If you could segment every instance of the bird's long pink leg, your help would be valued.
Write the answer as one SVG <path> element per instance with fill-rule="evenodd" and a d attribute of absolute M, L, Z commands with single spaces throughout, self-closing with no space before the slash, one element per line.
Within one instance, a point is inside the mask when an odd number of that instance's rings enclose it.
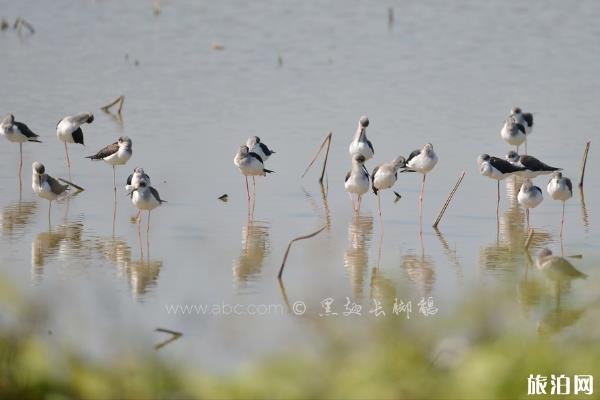
<path fill-rule="evenodd" d="M 360 212 L 361 205 L 362 199 L 362 195 L 358 195 L 358 205 L 357 212 Z"/>
<path fill-rule="evenodd" d="M 356 208 L 354 200 L 351 193 L 349 191 L 348 193 L 349 197 L 352 203 L 353 212 L 354 210 L 356 213 Z"/>
<path fill-rule="evenodd" d="M 64 144 L 66 155 L 68 169 L 69 179 L 72 180 L 71 175 L 71 167 L 68 150 L 66 141 Z"/>
<path fill-rule="evenodd" d="M 564 220 L 565 204 L 564 200 L 562 206 L 561 222 L 561 226 L 560 235 L 562 239 L 563 234 Z"/>
<path fill-rule="evenodd" d="M 115 195 L 115 199 L 116 197 L 116 168 L 113 164 L 113 188 Z"/>
<path fill-rule="evenodd" d="M 499 214 L 500 196 L 500 182 L 498 179 L 497 184 L 497 219 L 499 218 Z"/>
<path fill-rule="evenodd" d="M 526 209 L 527 227 L 529 231 L 530 225 L 529 209 L 529 208 Z"/>
<path fill-rule="evenodd" d="M 255 178 L 254 176 L 252 177 L 253 181 L 253 193 L 252 200 L 253 198 L 252 205 L 252 214 L 254 213 L 256 202 L 256 189 Z"/>
<path fill-rule="evenodd" d="M 423 205 L 424 189 L 426 174 L 423 174 L 422 184 L 420 194 L 420 209 L 419 213 L 420 217 L 420 224 L 422 230 L 423 214 Z"/>
<path fill-rule="evenodd" d="M 383 225 L 381 208 L 380 199 L 380 191 L 378 191 L 377 196 L 378 208 L 378 212 L 380 223 L 381 229 L 383 234 Z"/>
<path fill-rule="evenodd" d="M 20 157 L 19 174 L 19 178 L 21 177 L 23 162 L 23 156 L 22 143 L 19 144 L 20 148 Z"/>

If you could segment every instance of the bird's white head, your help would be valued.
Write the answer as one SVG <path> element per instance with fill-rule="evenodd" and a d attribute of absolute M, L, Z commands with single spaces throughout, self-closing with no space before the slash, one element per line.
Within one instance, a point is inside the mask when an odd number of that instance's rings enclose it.
<path fill-rule="evenodd" d="M 491 158 L 489 154 L 484 154 L 486 153 L 479 155 L 477 161 L 479 165 L 480 165 L 485 162 L 490 161 Z"/>
<path fill-rule="evenodd" d="M 130 138 L 126 136 L 121 136 L 123 137 L 119 137 L 118 141 L 118 145 L 121 147 L 123 147 L 129 149 L 132 147 L 132 142 Z"/>
<path fill-rule="evenodd" d="M 553 174 L 553 179 L 560 180 L 563 176 L 562 172 L 558 171 L 555 171 Z"/>
<path fill-rule="evenodd" d="M 515 107 L 511 108 L 510 114 L 513 115 L 517 115 L 522 113 L 522 110 L 518 107 Z"/>
<path fill-rule="evenodd" d="M 260 138 L 257 136 L 252 136 L 248 138 L 246 143 L 247 147 L 251 148 L 255 146 L 256 144 L 260 143 Z"/>
<path fill-rule="evenodd" d="M 406 161 L 405 157 L 401 156 L 397 156 L 393 161 L 394 167 L 396 170 L 400 168 L 402 168 L 406 166 Z"/>
<path fill-rule="evenodd" d="M 0 124 L 4 126 L 7 125 L 12 125 L 14 122 L 14 115 L 10 113 L 4 117 L 0 123 Z"/>
<path fill-rule="evenodd" d="M 431 154 L 433 151 L 433 145 L 430 143 L 428 143 L 424 145 L 423 150 L 426 154 Z"/>

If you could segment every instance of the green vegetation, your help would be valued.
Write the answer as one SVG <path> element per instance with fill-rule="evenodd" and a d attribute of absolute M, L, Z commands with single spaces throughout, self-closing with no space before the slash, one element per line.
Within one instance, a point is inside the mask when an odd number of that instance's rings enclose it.
<path fill-rule="evenodd" d="M 591 306 L 577 322 L 580 326 L 576 337 L 567 333 L 540 336 L 528 328 L 517 328 L 519 317 L 507 318 L 515 309 L 495 304 L 493 299 L 473 301 L 460 307 L 464 312 L 450 316 L 438 316 L 436 320 L 389 318 L 371 328 L 368 337 L 357 340 L 356 335 L 348 332 L 349 323 L 313 321 L 323 339 L 318 349 L 310 354 L 292 351 L 269 357 L 227 375 L 219 375 L 170 364 L 160 359 L 153 349 L 133 359 L 127 356 L 108 362 L 93 361 L 66 349 L 57 349 L 48 345 L 48 332 L 43 327 L 44 313 L 0 283 L 0 305 L 3 317 L 0 338 L 0 398 L 138 398 L 365 398 L 414 399 L 493 398 L 512 399 L 527 398 L 527 377 L 531 374 L 592 374 L 600 378 L 600 347 L 597 324 L 598 310 Z M 12 316 L 18 316 L 18 327 L 9 327 Z"/>

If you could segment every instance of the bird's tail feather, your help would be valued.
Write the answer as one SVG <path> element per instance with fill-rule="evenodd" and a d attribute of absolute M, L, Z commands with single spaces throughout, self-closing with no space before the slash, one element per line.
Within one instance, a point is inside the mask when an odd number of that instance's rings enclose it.
<path fill-rule="evenodd" d="M 273 173 L 276 171 L 265 169 L 262 170 L 266 173 Z"/>

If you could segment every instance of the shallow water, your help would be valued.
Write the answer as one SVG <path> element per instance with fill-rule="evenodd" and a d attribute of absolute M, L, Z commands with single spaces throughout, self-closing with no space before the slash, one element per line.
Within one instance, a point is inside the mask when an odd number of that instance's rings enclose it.
<path fill-rule="evenodd" d="M 230 368 L 280 349 L 316 347 L 319 332 L 310 321 L 324 319 L 320 301 L 331 296 L 340 315 L 347 298 L 362 305 L 363 318 L 347 323 L 370 328 L 378 319 L 367 311 L 379 299 L 389 315 L 394 298 L 414 303 L 431 296 L 441 316 L 451 314 L 477 289 L 504 294 L 498 300 L 520 311 L 514 320 L 524 320 L 524 331 L 551 330 L 578 335 L 577 320 L 566 326 L 556 316 L 564 308 L 584 309 L 597 300 L 599 230 L 594 218 L 600 192 L 594 143 L 591 150 L 584 196 L 578 189 L 566 208 L 564 255 L 584 255 L 570 261 L 590 279 L 556 285 L 530 264 L 522 248 L 527 236 L 524 214 L 515 201 L 518 181 L 503 181 L 500 219 L 495 218 L 496 183 L 478 175 L 475 160 L 482 151 L 501 156 L 510 149 L 498 136 L 503 119 L 514 104 L 535 112 L 536 125 L 529 142 L 529 153 L 560 167 L 576 182 L 585 141 L 595 139 L 600 122 L 597 78 L 600 6 L 595 2 L 516 2 L 432 4 L 414 1 L 396 3 L 394 25 L 388 26 L 386 7 L 359 2 L 267 2 L 202 4 L 191 0 L 165 4 L 157 17 L 148 4 L 111 1 L 42 4 L 36 1 L 0 2 L 2 16 L 12 20 L 20 15 L 35 25 L 35 34 L 1 31 L 3 94 L 0 98 L 0 113 L 10 112 L 42 136 L 43 144 L 26 144 L 23 189 L 19 191 L 17 147 L 3 140 L 0 146 L 0 263 L 3 272 L 24 292 L 48 306 L 54 340 L 75 344 L 80 350 L 97 357 L 148 348 L 165 337 L 152 331 L 159 326 L 184 332 L 184 337 L 160 350 L 166 358 L 212 368 Z M 366 197 L 360 216 L 354 217 L 342 180 L 349 166 L 347 147 L 361 113 L 370 117 L 368 132 L 377 153 L 368 168 L 432 141 L 441 161 L 426 180 L 424 236 L 418 234 L 419 175 L 402 175 L 395 189 L 404 196 L 397 204 L 389 192 L 382 198 L 385 233 L 382 239 L 374 195 Z M 97 119 L 84 129 L 86 147 L 69 146 L 75 181 L 87 190 L 54 205 L 49 228 L 46 203 L 30 191 L 30 163 L 41 160 L 51 175 L 67 177 L 63 146 L 55 137 L 55 123 L 64 115 L 91 110 Z M 243 180 L 231 161 L 238 146 L 255 133 L 278 152 L 267 163 L 276 173 L 257 181 L 257 199 L 253 222 L 248 220 Z M 143 166 L 167 203 L 153 213 L 148 245 L 144 228 L 140 245 L 132 207 L 122 187 L 133 166 Z M 560 204 L 547 199 L 531 213 L 535 234 L 530 253 L 546 245 L 560 255 Z M 132 137 L 134 154 L 128 165 L 117 170 L 120 186 L 115 209 L 110 166 L 83 159 L 123 134 Z M 279 305 L 283 311 L 266 316 L 169 315 L 167 305 Z M 319 165 L 303 179 L 299 177 L 326 133 L 334 132 L 325 189 L 317 183 Z M 318 237 L 293 245 L 285 270 L 283 291 L 275 279 L 289 239 L 328 226 Z M 429 227 L 463 169 L 466 177 L 437 232 Z M 98 108 L 123 93 L 126 98 L 121 122 Z M 307 313 L 301 319 L 288 312 L 286 302 L 304 301 Z M 438 317 L 428 317 L 417 329 L 432 329 Z M 227 204 L 216 199 L 226 192 L 230 196 Z M 214 42 L 224 45 L 223 51 L 210 49 Z M 546 177 L 535 180 L 545 190 Z"/>

